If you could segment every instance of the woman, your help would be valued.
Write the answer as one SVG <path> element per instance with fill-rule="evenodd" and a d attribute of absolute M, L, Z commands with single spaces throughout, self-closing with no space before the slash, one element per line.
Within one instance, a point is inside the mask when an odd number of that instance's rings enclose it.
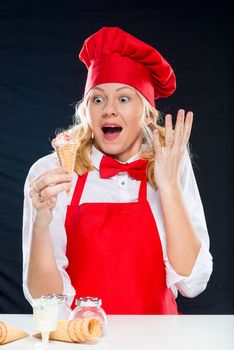
<path fill-rule="evenodd" d="M 212 270 L 212 258 L 209 252 L 209 239 L 203 209 L 187 148 L 192 126 L 193 113 L 179 110 L 174 130 L 171 115 L 166 115 L 164 128 L 155 123 L 160 119 L 154 103 L 156 98 L 169 96 L 175 89 L 175 75 L 170 65 L 156 49 L 116 27 L 105 27 L 86 39 L 79 56 L 89 69 L 83 100 L 77 110 L 78 124 L 68 130 L 79 142 L 76 161 L 75 173 L 71 174 L 58 165 L 55 152 L 36 162 L 30 170 L 25 186 L 24 227 L 24 294 L 29 301 L 44 294 L 65 293 L 74 304 L 74 297 L 92 295 L 102 299 L 104 308 L 108 314 L 178 314 L 176 299 L 178 292 L 188 297 L 195 297 L 205 289 Z M 64 191 L 70 191 L 69 200 Z"/>

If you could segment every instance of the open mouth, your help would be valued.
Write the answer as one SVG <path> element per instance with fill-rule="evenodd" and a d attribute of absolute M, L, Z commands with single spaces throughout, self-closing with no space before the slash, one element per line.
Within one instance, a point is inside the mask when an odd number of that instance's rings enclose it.
<path fill-rule="evenodd" d="M 116 126 L 105 126 L 101 128 L 103 129 L 102 130 L 104 134 L 109 134 L 120 133 L 122 131 L 122 127 Z"/>
<path fill-rule="evenodd" d="M 103 124 L 102 129 L 104 136 L 105 139 L 110 141 L 114 140 L 118 138 L 123 128 L 121 126 L 117 125 L 104 125 Z"/>

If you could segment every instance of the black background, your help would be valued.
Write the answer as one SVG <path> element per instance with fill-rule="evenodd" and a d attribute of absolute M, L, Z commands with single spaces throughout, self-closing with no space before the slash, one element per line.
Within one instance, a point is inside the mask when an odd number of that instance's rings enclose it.
<path fill-rule="evenodd" d="M 22 293 L 22 258 L 21 237 L 23 194 L 23 185 L 30 166 L 39 158 L 51 152 L 50 140 L 54 137 L 56 130 L 65 128 L 72 123 L 75 103 L 82 98 L 86 75 L 86 68 L 76 57 L 85 39 L 104 26 L 117 26 L 157 48 L 173 67 L 177 78 L 177 90 L 171 97 L 157 101 L 157 108 L 166 113 L 172 113 L 174 119 L 179 108 L 194 111 L 194 122 L 190 141 L 194 155 L 194 170 L 204 207 L 211 244 L 211 250 L 214 260 L 214 270 L 206 290 L 196 298 L 190 299 L 179 296 L 178 301 L 181 311 L 186 314 L 234 314 L 234 306 L 233 231 L 231 222 L 232 210 L 232 134 L 233 104 L 231 100 L 232 92 L 232 62 L 231 9 L 225 2 L 217 2 L 220 6 L 203 2 L 145 1 L 138 5 L 130 1 L 103 1 L 78 3 L 80 1 L 0 1 L 0 192 L 0 313 L 31 313 L 31 308 Z"/>

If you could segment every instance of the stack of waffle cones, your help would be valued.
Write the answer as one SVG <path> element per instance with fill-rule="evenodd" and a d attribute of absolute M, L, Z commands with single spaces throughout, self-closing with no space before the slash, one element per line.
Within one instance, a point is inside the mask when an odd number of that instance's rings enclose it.
<path fill-rule="evenodd" d="M 29 334 L 23 331 L 10 326 L 7 323 L 0 321 L 0 345 L 1 345 L 17 340 L 24 338 L 29 336 Z"/>
<path fill-rule="evenodd" d="M 49 339 L 52 340 L 62 341 L 66 342 L 75 343 L 88 342 L 97 340 L 101 335 L 101 324 L 99 320 L 95 318 L 87 318 L 81 319 L 79 319 L 60 321 L 57 324 L 57 330 L 50 332 Z M 36 337 L 41 337 L 40 333 L 33 335 Z"/>

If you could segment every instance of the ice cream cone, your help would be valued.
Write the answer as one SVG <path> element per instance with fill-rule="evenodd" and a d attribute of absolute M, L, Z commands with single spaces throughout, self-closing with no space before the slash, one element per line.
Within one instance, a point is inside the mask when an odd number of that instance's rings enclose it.
<path fill-rule="evenodd" d="M 73 172 L 75 167 L 76 155 L 78 147 L 78 141 L 67 131 L 68 132 L 63 132 L 59 134 L 58 134 L 56 138 L 52 140 L 52 145 L 55 150 L 57 154 L 60 166 L 64 167 L 64 168 L 70 172 Z M 68 196 L 69 194 L 69 189 L 67 192 Z"/>
<path fill-rule="evenodd" d="M 58 157 L 60 165 L 70 172 L 72 172 L 74 171 L 76 156 L 76 154 L 78 146 L 77 144 L 66 144 L 68 145 L 60 146 L 56 146 L 56 150 Z"/>
<path fill-rule="evenodd" d="M 49 339 L 54 340 L 75 343 L 94 341 L 100 337 L 101 333 L 101 324 L 99 320 L 95 318 L 86 318 L 82 319 L 78 319 L 62 321 L 59 321 L 57 325 L 57 330 L 50 332 Z M 41 334 L 35 334 L 36 337 L 41 337 Z"/>
<path fill-rule="evenodd" d="M 17 340 L 24 338 L 29 336 L 29 334 L 23 331 L 10 326 L 7 323 L 0 321 L 0 345 L 1 345 Z"/>

